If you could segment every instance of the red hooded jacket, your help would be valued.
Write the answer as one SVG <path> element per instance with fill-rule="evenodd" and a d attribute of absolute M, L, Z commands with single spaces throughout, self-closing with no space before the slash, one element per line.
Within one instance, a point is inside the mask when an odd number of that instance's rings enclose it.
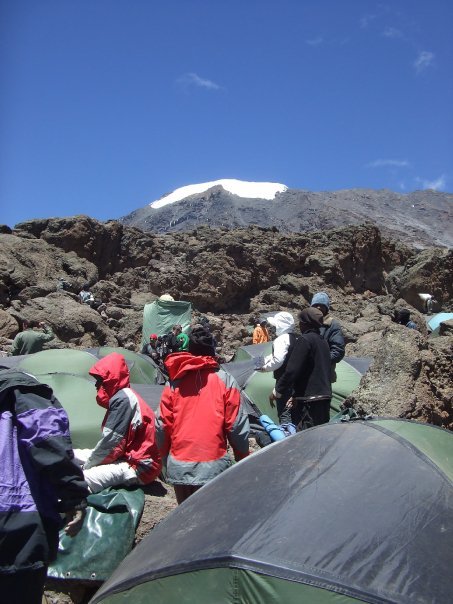
<path fill-rule="evenodd" d="M 234 378 L 222 370 L 211 356 L 197 356 L 183 352 L 169 355 L 165 362 L 170 378 L 171 385 L 165 387 L 161 397 L 160 408 L 161 455 L 167 457 L 167 481 L 174 484 L 203 484 L 231 465 L 231 460 L 227 452 L 227 442 L 231 445 L 236 461 L 249 455 L 248 437 L 249 433 L 249 425 L 247 416 L 241 405 L 239 388 Z"/>
<path fill-rule="evenodd" d="M 138 394 L 130 388 L 130 375 L 125 359 L 121 354 L 113 352 L 99 361 L 90 369 L 89 374 L 95 377 L 100 377 L 103 381 L 96 398 L 99 405 L 107 409 L 102 425 L 103 434 L 85 465 L 86 469 L 99 465 L 112 463 L 116 461 L 126 461 L 134 468 L 141 483 L 146 484 L 153 481 L 161 471 L 161 460 L 155 437 L 155 416 L 153 411 Z"/>

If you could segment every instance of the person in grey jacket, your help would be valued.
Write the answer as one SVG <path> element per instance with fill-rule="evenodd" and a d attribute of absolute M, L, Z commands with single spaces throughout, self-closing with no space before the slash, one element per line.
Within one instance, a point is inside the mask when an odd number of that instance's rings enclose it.
<path fill-rule="evenodd" d="M 331 317 L 329 313 L 330 309 L 330 299 L 327 293 L 323 292 L 318 292 L 312 297 L 311 306 L 319 309 L 323 314 L 323 325 L 320 329 L 320 334 L 323 339 L 327 341 L 330 350 L 331 366 L 332 370 L 331 381 L 336 382 L 336 375 L 335 368 L 336 364 L 342 360 L 345 355 L 345 342 L 341 327 L 339 322 Z"/>

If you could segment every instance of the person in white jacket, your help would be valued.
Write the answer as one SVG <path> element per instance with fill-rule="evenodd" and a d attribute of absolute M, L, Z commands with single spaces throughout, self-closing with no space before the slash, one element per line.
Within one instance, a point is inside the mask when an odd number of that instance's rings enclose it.
<path fill-rule="evenodd" d="M 263 358 L 263 363 L 259 369 L 260 371 L 267 372 L 273 371 L 274 378 L 277 380 L 284 373 L 289 354 L 294 346 L 297 337 L 294 332 L 295 328 L 295 322 L 291 313 L 283 311 L 273 316 L 267 318 L 267 322 L 275 328 L 277 336 L 272 345 L 272 353 Z M 291 422 L 291 417 L 290 411 L 286 409 L 286 403 L 292 392 L 285 392 L 277 401 L 277 411 L 280 423 Z"/>

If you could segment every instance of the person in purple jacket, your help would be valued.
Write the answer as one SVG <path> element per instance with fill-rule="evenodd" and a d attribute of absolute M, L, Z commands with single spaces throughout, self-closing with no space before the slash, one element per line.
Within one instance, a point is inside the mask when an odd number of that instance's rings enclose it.
<path fill-rule="evenodd" d="M 49 563 L 56 557 L 59 539 L 59 529 L 65 523 L 65 532 L 71 536 L 77 534 L 82 525 L 89 492 L 82 471 L 73 459 L 73 452 L 70 438 L 68 417 L 48 386 L 40 383 L 30 375 L 11 369 L 0 369 L 0 457 L 2 464 L 0 484 L 0 602 L 11 604 L 40 604 Z M 64 514 L 66 518 L 64 523 L 59 514 Z"/>

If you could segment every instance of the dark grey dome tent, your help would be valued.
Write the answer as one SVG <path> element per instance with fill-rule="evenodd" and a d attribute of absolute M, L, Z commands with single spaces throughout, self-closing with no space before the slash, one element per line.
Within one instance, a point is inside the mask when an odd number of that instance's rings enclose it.
<path fill-rule="evenodd" d="M 130 553 L 92 600 L 92 604 L 149 603 L 207 604 L 326 603 L 344 604 L 357 601 L 375 603 L 450 603 L 453 589 L 453 433 L 432 426 L 400 420 L 377 419 L 328 424 L 310 429 L 273 444 L 232 467 L 200 490 L 169 515 Z"/>

